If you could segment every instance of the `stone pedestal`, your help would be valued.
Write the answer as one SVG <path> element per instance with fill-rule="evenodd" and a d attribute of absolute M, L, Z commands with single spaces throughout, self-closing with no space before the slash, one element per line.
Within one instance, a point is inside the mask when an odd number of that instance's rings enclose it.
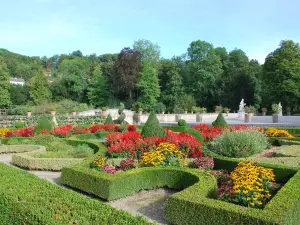
<path fill-rule="evenodd" d="M 238 114 L 238 120 L 244 121 L 245 117 L 245 112 L 243 111 L 239 111 Z"/>

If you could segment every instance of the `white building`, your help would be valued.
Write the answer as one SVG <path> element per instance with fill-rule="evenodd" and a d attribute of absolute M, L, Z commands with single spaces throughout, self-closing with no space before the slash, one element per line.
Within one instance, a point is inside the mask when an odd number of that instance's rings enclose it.
<path fill-rule="evenodd" d="M 25 83 L 24 79 L 20 78 L 10 78 L 10 84 L 22 85 L 22 87 Z"/>

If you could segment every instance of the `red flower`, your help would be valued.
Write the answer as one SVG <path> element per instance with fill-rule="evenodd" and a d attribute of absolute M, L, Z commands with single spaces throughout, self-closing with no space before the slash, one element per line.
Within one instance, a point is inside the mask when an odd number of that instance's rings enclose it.
<path fill-rule="evenodd" d="M 135 132 L 137 129 L 138 128 L 134 125 L 127 125 L 127 131 L 131 132 Z"/>

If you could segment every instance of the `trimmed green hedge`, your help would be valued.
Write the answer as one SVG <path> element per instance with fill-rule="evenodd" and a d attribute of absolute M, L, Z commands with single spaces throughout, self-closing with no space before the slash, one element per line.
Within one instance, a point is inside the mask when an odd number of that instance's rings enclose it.
<path fill-rule="evenodd" d="M 62 171 L 61 182 L 66 185 L 95 195 L 107 200 L 111 200 L 121 198 L 135 193 L 138 191 L 146 189 L 155 189 L 161 187 L 167 187 L 180 190 L 188 187 L 198 182 L 200 177 L 208 177 L 213 184 L 216 184 L 215 179 L 210 175 L 197 170 L 173 168 L 156 168 L 150 167 L 131 170 L 113 175 L 95 170 L 89 167 L 89 162 L 86 161 L 82 164 L 66 167 Z M 203 183 L 199 183 L 198 185 L 203 185 Z"/>
<path fill-rule="evenodd" d="M 138 225 L 151 224 L 141 217 L 133 217 L 126 212 L 115 209 L 108 205 L 75 192 L 50 183 L 24 171 L 0 163 L 0 218 L 1 224 L 25 224 L 29 225 L 54 224 L 58 225 L 67 224 L 73 224 L 106 225 L 110 224 L 121 225 Z"/>
<path fill-rule="evenodd" d="M 41 147 L 42 146 L 30 145 L 1 145 L 0 148 L 0 154 L 3 153 L 3 154 L 10 153 L 17 153 L 28 152 L 40 149 Z"/>
<path fill-rule="evenodd" d="M 195 224 L 204 225 L 208 224 L 217 225 L 235 225 L 246 224 L 269 225 L 273 224 L 284 225 L 297 225 L 300 218 L 300 173 L 296 169 L 277 165 L 263 164 L 259 164 L 269 168 L 273 168 L 276 175 L 276 181 L 280 183 L 286 183 L 276 195 L 272 199 L 263 210 L 244 207 L 215 199 L 217 192 L 216 180 L 211 175 L 195 169 L 167 168 L 142 168 L 119 173 L 113 175 L 101 172 L 89 168 L 89 161 L 80 164 L 64 168 L 62 172 L 62 183 L 109 200 L 120 198 L 135 193 L 140 190 L 147 189 L 152 189 L 165 186 L 173 189 L 183 190 L 170 196 L 166 203 L 165 215 L 167 220 L 172 224 L 180 225 L 187 224 L 193 225 Z M 234 169 L 240 160 L 221 157 L 215 157 L 215 169 L 226 169 L 230 171 Z"/>
<path fill-rule="evenodd" d="M 60 171 L 63 167 L 82 162 L 83 160 L 84 159 L 68 158 L 35 158 L 34 155 L 38 154 L 45 153 L 47 152 L 44 146 L 38 146 L 41 147 L 37 150 L 31 151 L 30 152 L 14 154 L 12 157 L 12 163 L 20 167 L 32 170 L 45 170 L 56 171 Z"/>

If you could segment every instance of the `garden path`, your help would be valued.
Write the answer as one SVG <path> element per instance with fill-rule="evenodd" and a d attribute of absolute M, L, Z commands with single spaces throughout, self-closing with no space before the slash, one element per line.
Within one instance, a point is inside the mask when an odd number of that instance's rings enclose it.
<path fill-rule="evenodd" d="M 47 171 L 43 171 L 29 170 L 25 170 L 43 179 L 45 179 L 51 182 L 53 182 L 59 184 L 61 173 L 62 172 Z M 12 163 L 12 155 L 14 154 L 0 154 L 0 163 L 4 163 L 9 165 L 14 166 Z M 15 167 L 18 168 L 20 167 Z"/>

